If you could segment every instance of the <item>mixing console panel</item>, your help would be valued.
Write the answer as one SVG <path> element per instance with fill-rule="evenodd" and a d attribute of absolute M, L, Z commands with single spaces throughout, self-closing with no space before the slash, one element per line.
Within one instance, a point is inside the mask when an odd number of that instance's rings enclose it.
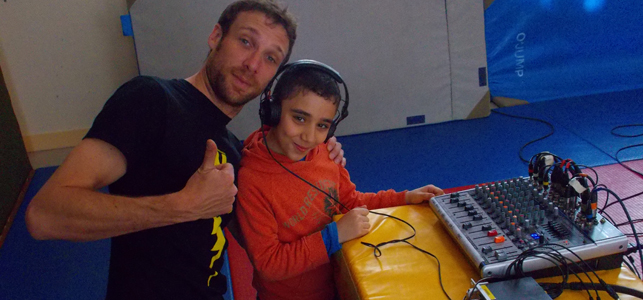
<path fill-rule="evenodd" d="M 504 276 L 509 264 L 525 250 L 544 244 L 555 244 L 565 246 L 585 260 L 626 252 L 628 243 L 627 237 L 610 223 L 604 221 L 600 215 L 595 215 L 590 223 L 584 218 L 576 218 L 578 211 L 577 197 L 564 197 L 550 189 L 545 188 L 530 178 L 520 177 L 486 184 L 477 185 L 472 189 L 436 197 L 431 200 L 431 206 L 450 233 L 460 245 L 474 265 L 480 269 L 481 276 Z M 540 270 L 553 267 L 552 263 L 539 257 L 532 257 L 525 260 L 522 267 L 525 272 Z M 566 257 L 578 261 L 572 254 L 560 247 L 559 251 Z"/>

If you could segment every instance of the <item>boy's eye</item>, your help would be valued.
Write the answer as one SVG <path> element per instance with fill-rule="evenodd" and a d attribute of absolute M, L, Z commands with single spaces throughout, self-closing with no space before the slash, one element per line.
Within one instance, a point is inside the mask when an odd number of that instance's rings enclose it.
<path fill-rule="evenodd" d="M 299 122 L 303 123 L 305 120 L 303 117 L 299 116 L 294 116 L 294 119 Z"/>
<path fill-rule="evenodd" d="M 328 129 L 329 127 L 329 125 L 324 123 L 320 124 L 317 126 L 322 129 Z"/>

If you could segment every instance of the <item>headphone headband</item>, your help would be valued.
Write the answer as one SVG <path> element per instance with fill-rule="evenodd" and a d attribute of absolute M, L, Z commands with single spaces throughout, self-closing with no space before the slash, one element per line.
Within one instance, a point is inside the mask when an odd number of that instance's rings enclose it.
<path fill-rule="evenodd" d="M 268 84 L 261 95 L 259 115 L 262 123 L 271 126 L 275 126 L 280 122 L 281 106 L 272 96 L 273 85 L 278 81 L 282 74 L 287 70 L 298 68 L 310 68 L 321 71 L 330 76 L 338 83 L 342 84 L 344 88 L 344 98 L 338 100 L 341 106 L 338 115 L 334 118 L 327 135 L 325 142 L 334 135 L 338 123 L 348 116 L 348 112 L 349 96 L 347 87 L 345 82 L 339 73 L 331 67 L 323 63 L 313 60 L 307 59 L 303 59 L 281 66 L 275 75 Z M 341 101 L 345 104 L 341 105 Z"/>

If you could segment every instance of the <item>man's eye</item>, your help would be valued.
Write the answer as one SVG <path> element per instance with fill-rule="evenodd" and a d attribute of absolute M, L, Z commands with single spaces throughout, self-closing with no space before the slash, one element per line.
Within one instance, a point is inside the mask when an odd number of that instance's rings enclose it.
<path fill-rule="evenodd" d="M 301 122 L 303 123 L 305 120 L 303 117 L 296 116 L 294 117 L 296 121 Z"/>
<path fill-rule="evenodd" d="M 267 59 L 272 63 L 277 63 L 276 59 L 272 56 L 268 56 Z"/>
<path fill-rule="evenodd" d="M 240 41 L 245 45 L 249 45 L 250 43 L 247 39 L 243 38 L 241 38 Z"/>
<path fill-rule="evenodd" d="M 319 124 L 318 127 L 322 129 L 327 129 L 329 128 L 328 124 Z"/>

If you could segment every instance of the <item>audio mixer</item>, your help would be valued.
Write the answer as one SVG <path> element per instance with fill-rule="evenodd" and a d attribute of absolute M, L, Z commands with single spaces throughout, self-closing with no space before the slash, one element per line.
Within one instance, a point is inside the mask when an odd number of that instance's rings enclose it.
<path fill-rule="evenodd" d="M 431 207 L 474 265 L 479 268 L 482 277 L 495 276 L 504 276 L 511 262 L 524 251 L 545 244 L 552 244 L 565 246 L 585 260 L 614 256 L 618 259 L 606 268 L 620 267 L 622 255 L 628 248 L 628 239 L 623 233 L 596 213 L 596 202 L 580 204 L 578 193 L 560 192 L 552 187 L 548 187 L 532 177 L 520 177 L 475 186 L 471 189 L 435 197 L 431 201 Z M 548 269 L 554 267 L 553 263 L 540 257 L 530 257 L 523 262 L 522 269 L 526 272 L 531 272 Z M 559 252 L 568 258 L 578 261 L 572 254 L 560 247 Z M 549 272 L 541 276 L 550 276 L 559 274 Z"/>

